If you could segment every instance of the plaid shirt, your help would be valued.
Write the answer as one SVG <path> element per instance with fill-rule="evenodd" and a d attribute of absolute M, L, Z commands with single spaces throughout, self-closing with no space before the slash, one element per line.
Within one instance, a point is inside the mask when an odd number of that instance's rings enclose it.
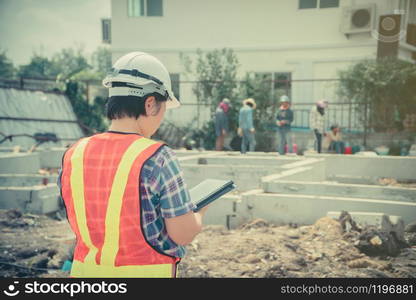
<path fill-rule="evenodd" d="M 183 174 L 180 169 L 178 161 L 173 151 L 168 146 L 162 146 L 153 156 L 146 161 L 142 168 L 142 176 L 139 180 L 139 185 L 141 196 L 141 205 L 143 220 L 142 219 L 143 232 L 148 242 L 157 249 L 166 254 L 177 257 L 184 257 L 186 253 L 185 247 L 178 245 L 173 241 L 168 236 L 163 218 L 171 218 L 185 214 L 194 209 L 194 205 L 190 201 L 190 196 L 186 185 L 183 178 Z M 61 171 L 60 171 L 57 184 L 61 189 Z"/>
<path fill-rule="evenodd" d="M 186 253 L 185 248 L 173 242 L 169 237 L 167 233 L 163 218 L 171 218 L 185 214 L 194 209 L 194 205 L 190 202 L 190 198 L 188 190 L 183 178 L 183 174 L 180 169 L 178 161 L 173 151 L 168 146 L 164 146 L 143 165 L 142 174 L 142 178 L 140 178 L 140 189 L 142 201 L 143 223 L 144 234 L 149 242 L 158 249 L 167 254 L 178 257 L 184 257 Z"/>

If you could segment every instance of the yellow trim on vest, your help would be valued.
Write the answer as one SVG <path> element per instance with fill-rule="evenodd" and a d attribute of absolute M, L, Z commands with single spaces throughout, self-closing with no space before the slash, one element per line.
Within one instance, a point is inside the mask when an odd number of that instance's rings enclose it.
<path fill-rule="evenodd" d="M 173 278 L 173 270 L 177 267 L 173 264 L 142 265 L 122 266 L 117 267 L 113 266 L 106 266 L 79 262 L 81 261 L 74 260 L 72 264 L 71 277 L 84 278 Z"/>
<path fill-rule="evenodd" d="M 126 186 L 132 166 L 138 155 L 150 146 L 156 144 L 156 142 L 145 138 L 140 138 L 132 143 L 124 153 L 118 166 L 113 182 L 108 202 L 105 223 L 105 234 L 101 257 L 101 265 L 114 266 L 116 257 L 119 249 L 120 223 L 121 207 L 122 209 L 123 198 Z"/>
<path fill-rule="evenodd" d="M 84 194 L 84 165 L 83 161 L 85 148 L 90 138 L 86 138 L 81 140 L 75 148 L 71 157 L 71 161 L 72 169 L 70 178 L 70 182 L 71 188 L 74 207 L 75 215 L 78 227 L 83 243 L 90 249 L 85 259 L 85 262 L 91 262 L 95 263 L 95 258 L 98 251 L 96 247 L 93 244 L 91 240 L 87 224 L 87 219 L 86 214 Z"/>

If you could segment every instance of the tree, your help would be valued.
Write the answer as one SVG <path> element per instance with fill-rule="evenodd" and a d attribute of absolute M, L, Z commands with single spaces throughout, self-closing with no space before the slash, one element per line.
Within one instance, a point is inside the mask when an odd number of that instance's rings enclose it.
<path fill-rule="evenodd" d="M 19 66 L 18 76 L 22 77 L 37 78 L 47 78 L 56 77 L 59 72 L 58 66 L 54 64 L 54 62 L 50 60 L 46 57 L 41 56 L 37 54 L 34 54 L 29 63 L 30 64 Z"/>
<path fill-rule="evenodd" d="M 83 53 L 82 49 L 66 48 L 55 54 L 52 59 L 53 63 L 57 66 L 59 66 L 58 80 L 63 79 L 68 79 L 80 72 L 92 69 L 92 66 L 88 64 L 87 59 Z"/>
<path fill-rule="evenodd" d="M 237 88 L 238 84 L 237 78 L 238 60 L 236 55 L 232 49 L 223 48 L 205 52 L 199 49 L 197 51 L 197 57 L 194 70 L 192 61 L 189 56 L 181 54 L 180 58 L 188 73 L 192 75 L 196 80 L 196 84 L 192 89 L 197 98 L 198 106 L 202 104 L 208 104 L 212 115 L 216 108 L 223 98 L 229 98 L 232 104 L 238 103 L 236 98 L 238 94 Z M 206 124 L 202 124 L 202 128 L 198 128 L 190 135 L 195 141 L 203 141 L 205 149 L 213 149 L 215 142 L 215 134 L 214 121 L 212 120 Z M 235 131 L 238 114 L 238 106 L 232 105 L 229 114 L 230 130 Z M 198 112 L 194 120 L 199 120 Z"/>
<path fill-rule="evenodd" d="M 396 59 L 386 58 L 387 59 L 361 61 L 344 71 L 339 72 L 340 77 L 339 94 L 348 101 L 355 102 L 360 104 L 357 111 L 360 114 L 365 130 L 370 129 L 381 132 L 403 129 L 403 121 L 406 119 L 407 115 L 416 114 L 416 67 L 414 64 Z"/>
<path fill-rule="evenodd" d="M 15 71 L 13 64 L 7 56 L 5 51 L 1 51 L 3 52 L 0 52 L 0 77 L 5 78 L 10 78 L 14 77 Z"/>
<path fill-rule="evenodd" d="M 112 65 L 111 53 L 108 47 L 99 47 L 92 55 L 92 65 L 95 71 L 99 73 L 101 77 L 104 77 L 110 69 L 111 69 Z"/>
<path fill-rule="evenodd" d="M 65 93 L 69 99 L 79 122 L 84 125 L 83 128 L 85 134 L 89 134 L 103 131 L 107 128 L 103 118 L 103 107 L 97 109 L 97 105 L 103 104 L 103 99 L 96 99 L 95 103 L 91 105 L 87 102 L 84 96 L 84 88 L 80 83 L 76 81 L 68 80 L 66 83 L 66 88 Z"/>

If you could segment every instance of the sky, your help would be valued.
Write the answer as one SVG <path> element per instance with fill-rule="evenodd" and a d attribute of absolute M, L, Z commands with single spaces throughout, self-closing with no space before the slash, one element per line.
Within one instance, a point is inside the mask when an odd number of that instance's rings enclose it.
<path fill-rule="evenodd" d="M 96 48 L 102 45 L 101 40 L 101 18 L 107 18 L 111 16 L 110 4 L 110 0 L 0 0 L 0 47 L 1 51 L 6 50 L 6 54 L 13 62 L 15 66 L 28 63 L 33 55 L 35 53 L 50 57 L 61 49 L 70 47 L 75 48 L 83 47 L 85 55 L 90 55 Z"/>

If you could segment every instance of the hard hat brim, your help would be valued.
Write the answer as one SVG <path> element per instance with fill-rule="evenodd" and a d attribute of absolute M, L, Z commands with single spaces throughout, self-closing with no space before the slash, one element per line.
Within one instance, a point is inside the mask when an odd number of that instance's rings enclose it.
<path fill-rule="evenodd" d="M 181 105 L 180 101 L 177 99 L 171 90 L 167 90 L 168 96 L 168 100 L 166 102 L 166 109 L 172 109 L 180 107 Z"/>

